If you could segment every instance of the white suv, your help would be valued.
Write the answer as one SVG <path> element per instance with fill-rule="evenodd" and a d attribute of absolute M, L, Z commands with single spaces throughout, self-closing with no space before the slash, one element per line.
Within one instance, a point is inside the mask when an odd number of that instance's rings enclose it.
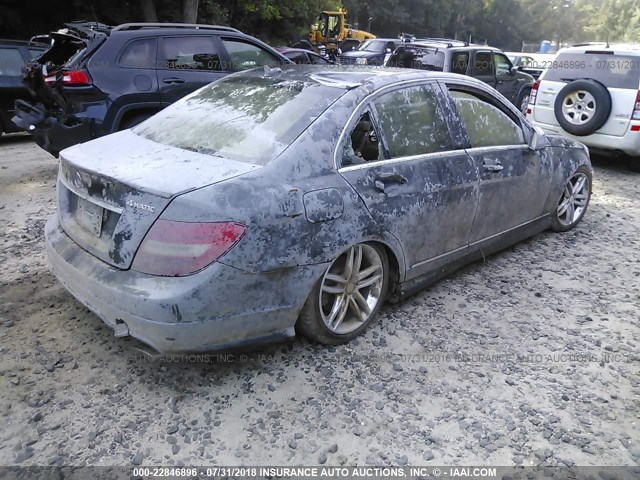
<path fill-rule="evenodd" d="M 593 150 L 622 155 L 629 158 L 631 170 L 640 172 L 640 45 L 587 45 L 562 49 L 556 56 L 545 65 L 546 69 L 534 85 L 531 94 L 527 116 L 534 124 L 548 133 L 559 134 L 582 142 Z"/>

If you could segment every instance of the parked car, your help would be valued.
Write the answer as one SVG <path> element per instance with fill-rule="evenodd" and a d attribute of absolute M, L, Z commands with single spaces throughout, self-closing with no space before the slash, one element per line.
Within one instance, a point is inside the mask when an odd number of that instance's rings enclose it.
<path fill-rule="evenodd" d="M 575 141 L 544 134 L 532 127 L 516 109 L 483 82 L 459 75 L 353 67 L 288 66 L 266 72 L 258 69 L 226 77 L 187 96 L 136 127 L 64 150 L 61 154 L 58 182 L 58 212 L 48 221 L 45 231 L 48 258 L 63 286 L 122 336 L 133 336 L 162 352 L 210 350 L 293 336 L 297 332 L 327 345 L 351 340 L 369 327 L 386 298 L 396 301 L 464 265 L 546 229 L 563 232 L 574 228 L 584 215 L 590 198 L 592 173 L 587 148 Z"/>
<path fill-rule="evenodd" d="M 66 25 L 63 30 L 53 33 L 54 45 L 46 54 L 30 65 L 24 79 L 33 92 L 34 100 L 17 102 L 14 122 L 20 127 L 30 131 L 39 145 L 56 156 L 63 148 L 133 126 L 189 93 L 215 80 L 234 72 L 259 66 L 291 63 L 288 59 L 267 45 L 230 27 L 204 25 L 133 23 L 112 27 L 94 23 L 80 22 Z"/>
<path fill-rule="evenodd" d="M 495 88 L 506 97 L 524 113 L 526 113 L 529 101 L 529 95 L 535 79 L 530 75 L 518 70 L 504 53 L 498 49 L 484 45 L 472 45 L 458 40 L 439 39 L 427 39 L 401 45 L 393 53 L 386 64 L 388 66 L 420 69 L 434 71 L 452 72 L 476 78 Z"/>
<path fill-rule="evenodd" d="M 306 49 L 286 47 L 278 47 L 275 49 L 294 63 L 297 64 L 308 64 L 325 65 L 334 63 L 324 57 Z"/>
<path fill-rule="evenodd" d="M 4 133 L 10 133 L 19 131 L 21 129 L 11 122 L 14 112 L 14 105 L 16 100 L 29 98 L 29 92 L 22 82 L 22 74 L 24 66 L 34 58 L 40 56 L 47 50 L 48 46 L 31 42 L 15 40 L 6 40 L 0 39 L 0 136 Z"/>
<path fill-rule="evenodd" d="M 362 65 L 369 65 L 382 66 L 389 55 L 402 43 L 401 39 L 377 38 L 363 42 L 353 50 L 342 53 L 339 57 L 340 64 L 349 65 L 355 64 Z"/>
<path fill-rule="evenodd" d="M 512 52 L 505 52 L 514 67 L 518 68 L 518 70 L 529 74 L 535 79 L 539 78 L 539 77 L 544 70 L 544 62 L 540 62 L 533 57 L 532 55 Z"/>
<path fill-rule="evenodd" d="M 609 46 L 601 44 L 565 48 L 559 52 L 533 87 L 527 118 L 545 131 L 579 140 L 595 151 L 609 155 L 622 155 L 628 157 L 630 169 L 640 173 L 640 45 L 629 45 Z"/>

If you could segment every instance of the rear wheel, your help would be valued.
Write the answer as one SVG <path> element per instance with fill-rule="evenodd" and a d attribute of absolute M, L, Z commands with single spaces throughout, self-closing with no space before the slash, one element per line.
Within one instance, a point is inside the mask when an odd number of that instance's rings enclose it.
<path fill-rule="evenodd" d="M 585 166 L 581 166 L 569 180 L 564 189 L 556 209 L 552 223 L 552 229 L 557 232 L 565 232 L 574 228 L 581 220 L 586 212 L 590 200 L 592 179 L 590 170 Z"/>
<path fill-rule="evenodd" d="M 320 343 L 333 345 L 348 342 L 365 331 L 375 318 L 384 301 L 387 289 L 389 273 L 388 259 L 384 250 L 376 245 L 362 243 L 352 247 L 342 254 L 332 263 L 313 289 L 302 310 L 297 326 L 300 333 Z"/>

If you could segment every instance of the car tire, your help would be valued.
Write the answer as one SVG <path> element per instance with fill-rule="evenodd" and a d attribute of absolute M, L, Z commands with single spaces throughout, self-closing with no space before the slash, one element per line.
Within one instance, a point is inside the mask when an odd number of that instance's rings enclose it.
<path fill-rule="evenodd" d="M 296 327 L 297 331 L 311 340 L 328 345 L 337 345 L 350 341 L 364 332 L 374 320 L 385 300 L 389 279 L 389 267 L 388 258 L 384 249 L 377 245 L 366 243 L 362 243 L 349 248 L 335 259 L 315 285 L 302 309 Z"/>
<path fill-rule="evenodd" d="M 136 126 L 153 115 L 153 113 L 145 112 L 147 113 L 139 113 L 126 116 L 120 124 L 119 130 L 124 130 L 132 128 Z"/>
<path fill-rule="evenodd" d="M 628 166 L 629 170 L 636 173 L 640 173 L 640 157 L 630 157 L 629 160 Z"/>
<path fill-rule="evenodd" d="M 522 90 L 516 99 L 515 106 L 520 110 L 522 114 L 526 116 L 528 108 L 530 95 L 531 91 L 530 87 Z"/>
<path fill-rule="evenodd" d="M 612 107 L 611 97 L 606 87 L 600 83 L 593 80 L 581 79 L 568 84 L 558 92 L 554 106 L 554 112 L 559 125 L 568 133 L 577 136 L 587 136 L 601 128 L 608 120 Z"/>
<path fill-rule="evenodd" d="M 582 219 L 587 210 L 590 200 L 592 189 L 592 175 L 589 167 L 582 165 L 576 171 L 569 179 L 563 190 L 554 212 L 551 227 L 554 232 L 565 232 L 573 229 Z"/>

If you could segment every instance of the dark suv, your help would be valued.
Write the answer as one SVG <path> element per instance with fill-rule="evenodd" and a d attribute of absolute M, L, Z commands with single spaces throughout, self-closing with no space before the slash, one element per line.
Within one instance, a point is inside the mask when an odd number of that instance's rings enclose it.
<path fill-rule="evenodd" d="M 187 94 L 233 72 L 266 65 L 273 66 L 291 62 L 274 49 L 256 39 L 229 27 L 204 25 L 132 23 L 113 27 L 94 23 L 78 22 L 65 25 L 64 29 L 51 34 L 55 44 L 47 53 L 28 66 L 24 79 L 32 92 L 34 102 L 16 101 L 16 115 L 12 120 L 20 127 L 30 131 L 38 144 L 55 156 L 66 147 L 134 126 Z"/>
<path fill-rule="evenodd" d="M 382 66 L 389 55 L 402 43 L 402 39 L 377 38 L 362 42 L 355 50 L 348 51 L 339 56 L 339 62 L 344 65 L 352 64 Z"/>
<path fill-rule="evenodd" d="M 13 40 L 0 40 L 0 134 L 15 132 L 20 130 L 16 125 L 11 122 L 11 118 L 14 112 L 14 104 L 16 100 L 29 98 L 29 90 L 23 85 L 22 78 L 22 73 L 24 65 L 45 52 L 48 47 L 44 45 L 25 41 Z"/>
<path fill-rule="evenodd" d="M 532 76 L 517 69 L 502 50 L 484 45 L 475 45 L 460 41 L 445 39 L 426 39 L 410 43 L 404 43 L 397 48 L 386 62 L 388 66 L 450 72 L 471 76 L 483 81 L 496 89 L 507 98 L 526 115 L 530 94 L 534 81 Z"/>

